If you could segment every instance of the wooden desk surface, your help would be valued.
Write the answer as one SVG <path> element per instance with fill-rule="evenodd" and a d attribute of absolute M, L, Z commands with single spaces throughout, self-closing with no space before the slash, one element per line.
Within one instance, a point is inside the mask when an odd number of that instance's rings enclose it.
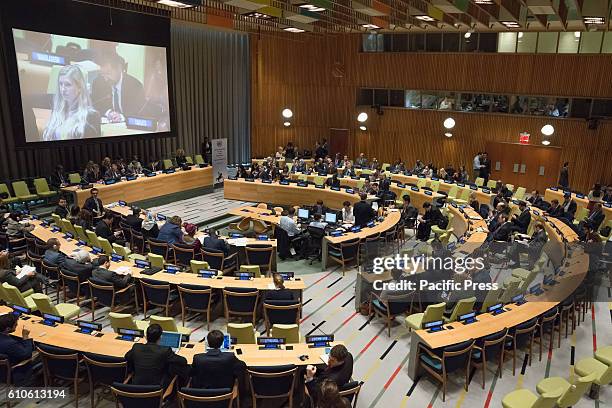
<path fill-rule="evenodd" d="M 354 203 L 360 200 L 358 193 L 350 194 L 343 190 L 339 191 L 332 190 L 328 188 L 321 189 L 317 188 L 313 185 L 309 185 L 305 187 L 299 187 L 294 184 L 286 185 L 282 185 L 277 182 L 269 183 L 262 183 L 260 179 L 253 182 L 248 182 L 243 179 L 233 180 L 226 179 L 224 182 L 224 198 L 237 200 L 257 202 L 269 202 L 280 205 L 315 205 L 320 198 L 328 208 L 341 209 L 345 200 Z M 369 196 L 368 199 L 377 199 L 373 196 Z"/>
<path fill-rule="evenodd" d="M 200 277 L 196 274 L 188 272 L 183 272 L 176 274 L 170 274 L 162 271 L 152 275 L 146 275 L 141 273 L 142 269 L 135 267 L 133 263 L 129 261 L 124 261 L 120 262 L 111 262 L 110 270 L 114 271 L 121 267 L 127 267 L 133 277 L 138 279 L 142 278 L 156 280 L 176 285 L 181 283 L 208 286 L 215 289 L 221 289 L 229 287 L 255 288 L 259 290 L 266 290 L 274 288 L 272 278 L 261 277 L 250 280 L 237 280 L 231 276 L 224 276 L 220 278 L 209 279 Z M 60 250 L 69 257 L 76 251 L 81 250 L 91 251 L 91 248 L 87 246 L 80 247 L 76 245 L 77 240 L 66 241 L 61 232 L 53 233 L 50 228 L 45 228 L 41 226 L 39 221 L 31 221 L 35 228 L 31 233 L 46 242 L 49 238 L 57 238 L 61 244 Z M 305 287 L 304 281 L 298 279 L 285 281 L 285 285 L 287 289 L 298 290 L 303 290 Z M 98 256 L 91 254 L 92 258 L 96 258 Z M 257 241 L 259 243 L 265 243 L 262 241 Z M 272 244 L 271 240 L 266 242 Z"/>
<path fill-rule="evenodd" d="M 19 320 L 15 334 L 19 336 L 23 327 L 27 327 L 30 331 L 30 338 L 37 342 L 54 346 L 67 348 L 85 353 L 92 353 L 115 357 L 123 357 L 132 347 L 134 343 L 117 339 L 117 333 L 103 331 L 101 338 L 76 332 L 76 326 L 66 323 L 52 327 L 40 324 L 41 318 L 32 314 L 29 320 Z M 289 344 L 294 350 L 287 350 L 285 345 L 282 350 L 260 350 L 256 344 L 237 344 L 233 350 L 241 349 L 243 354 L 235 355 L 249 366 L 294 364 L 299 365 L 318 364 L 322 363 L 320 356 L 325 353 L 325 348 L 310 348 L 305 343 Z M 207 352 L 205 343 L 185 343 L 183 344 L 194 344 L 192 348 L 181 347 L 178 354 L 185 357 L 190 364 L 195 354 Z M 0 306 L 0 313 L 7 313 L 12 310 L 6 306 Z M 307 355 L 308 359 L 304 361 L 299 359 L 299 355 Z M 145 343 L 146 339 L 140 339 L 138 343 Z M 342 344 L 342 342 L 335 342 L 331 345 Z"/>
<path fill-rule="evenodd" d="M 208 187 L 213 185 L 213 180 L 212 167 L 198 168 L 200 167 L 193 167 L 188 171 L 179 170 L 171 174 L 158 174 L 153 177 L 141 177 L 132 181 L 124 181 L 109 185 L 99 184 L 97 183 L 93 186 L 99 190 L 98 198 L 104 203 L 115 202 L 122 200 L 128 202 L 134 202 L 193 189 Z M 82 207 L 86 199 L 90 197 L 90 189 L 84 190 L 77 186 L 63 187 L 62 192 L 73 194 L 76 204 Z"/>

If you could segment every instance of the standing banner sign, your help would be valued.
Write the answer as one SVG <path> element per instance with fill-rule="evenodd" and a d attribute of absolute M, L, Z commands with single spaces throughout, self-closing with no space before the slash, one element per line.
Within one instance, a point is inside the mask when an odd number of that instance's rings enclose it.
<path fill-rule="evenodd" d="M 212 139 L 212 160 L 213 170 L 214 184 L 221 184 L 226 177 L 227 179 L 227 138 L 222 138 L 218 139 Z"/>

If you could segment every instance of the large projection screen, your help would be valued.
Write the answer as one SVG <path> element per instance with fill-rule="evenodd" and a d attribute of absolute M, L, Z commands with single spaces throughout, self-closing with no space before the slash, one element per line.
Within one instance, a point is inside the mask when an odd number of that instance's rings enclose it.
<path fill-rule="evenodd" d="M 166 48 L 154 46 L 70 36 L 12 28 L 21 97 L 25 143 L 47 142 L 114 137 L 153 133 L 171 132 L 170 109 L 168 83 L 168 66 Z"/>

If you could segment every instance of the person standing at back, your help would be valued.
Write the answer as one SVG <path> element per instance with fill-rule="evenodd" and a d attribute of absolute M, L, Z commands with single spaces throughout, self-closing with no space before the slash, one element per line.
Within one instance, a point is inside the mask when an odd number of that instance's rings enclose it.
<path fill-rule="evenodd" d="M 366 225 L 376 216 L 376 212 L 366 200 L 368 196 L 364 193 L 360 193 L 360 201 L 354 204 L 353 211 L 355 221 L 355 225 L 361 227 Z"/>
<path fill-rule="evenodd" d="M 566 190 L 569 189 L 569 162 L 564 162 L 564 163 L 560 171 L 559 179 L 558 182 L 559 186 Z"/>
<path fill-rule="evenodd" d="M 137 343 L 132 346 L 132 349 L 125 354 L 125 359 L 128 365 L 128 371 L 133 374 L 132 380 L 132 384 L 139 385 L 159 385 L 164 387 L 169 384 L 173 377 L 177 375 L 185 380 L 188 375 L 189 369 L 185 358 L 174 353 L 170 347 L 159 345 L 162 334 L 162 329 L 160 325 L 156 324 L 152 324 L 147 329 L 146 334 L 147 344 Z"/>
<path fill-rule="evenodd" d="M 195 388 L 215 389 L 224 388 L 232 388 L 236 380 L 243 377 L 246 369 L 246 365 L 243 361 L 239 360 L 233 352 L 222 352 L 220 349 L 223 344 L 224 336 L 222 332 L 218 330 L 212 330 L 207 335 L 208 350 L 204 353 L 196 354 L 193 359 L 191 374 L 191 386 Z"/>

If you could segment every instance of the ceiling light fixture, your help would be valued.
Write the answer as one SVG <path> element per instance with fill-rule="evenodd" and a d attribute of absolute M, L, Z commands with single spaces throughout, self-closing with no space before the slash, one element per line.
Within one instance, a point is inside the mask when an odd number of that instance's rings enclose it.
<path fill-rule="evenodd" d="M 602 25 L 605 24 L 605 18 L 600 16 L 584 16 L 583 19 L 584 24 Z"/>
<path fill-rule="evenodd" d="M 452 137 L 454 135 L 450 132 L 445 132 L 444 135 L 445 136 L 448 138 Z"/>
<path fill-rule="evenodd" d="M 303 4 L 298 7 L 305 9 L 309 11 L 315 12 L 319 12 L 327 10 L 325 8 L 316 6 L 312 4 Z"/>
<path fill-rule="evenodd" d="M 554 127 L 548 123 L 541 128 L 541 133 L 546 136 L 551 136 L 554 132 Z"/>
<path fill-rule="evenodd" d="M 422 21 L 432 22 L 436 20 L 430 16 L 426 15 L 418 15 L 413 17 L 415 18 Z"/>
<path fill-rule="evenodd" d="M 367 29 L 379 29 L 382 28 L 374 24 L 364 24 L 361 26 Z"/>
<path fill-rule="evenodd" d="M 190 8 L 203 5 L 202 4 L 202 2 L 197 0 L 186 0 L 182 1 L 172 0 L 157 0 L 157 3 L 160 4 L 172 7 L 181 8 Z"/>
<path fill-rule="evenodd" d="M 244 15 L 247 17 L 249 17 L 261 19 L 271 19 L 274 17 L 265 14 L 253 11 Z"/>
<path fill-rule="evenodd" d="M 471 36 L 471 32 L 467 32 L 464 34 L 464 38 L 466 39 L 469 39 Z"/>
<path fill-rule="evenodd" d="M 542 142 L 541 143 L 546 146 L 550 145 L 551 142 L 548 140 L 542 140 Z"/>
<path fill-rule="evenodd" d="M 284 28 L 284 31 L 295 33 L 301 33 L 305 32 L 305 30 L 293 27 L 286 27 L 288 28 Z"/>
<path fill-rule="evenodd" d="M 519 28 L 520 26 L 517 22 L 513 21 L 501 21 L 500 23 L 506 27 L 509 28 Z"/>
<path fill-rule="evenodd" d="M 292 117 L 293 115 L 292 109 L 286 108 L 282 110 L 282 115 L 283 117 L 288 119 Z"/>
<path fill-rule="evenodd" d="M 448 129 L 452 129 L 455 125 L 455 121 L 454 119 L 449 117 L 450 118 L 445 119 L 443 123 L 444 128 Z"/>
<path fill-rule="evenodd" d="M 358 122 L 362 123 L 366 122 L 368 118 L 368 114 L 366 112 L 362 112 L 358 114 L 357 119 Z"/>
<path fill-rule="evenodd" d="M 577 31 L 575 32 L 574 33 L 575 38 L 577 38 L 577 39 L 581 37 L 581 32 Z"/>
<path fill-rule="evenodd" d="M 286 121 L 282 124 L 286 127 L 290 127 L 291 125 L 292 124 L 288 121 Z"/>
<path fill-rule="evenodd" d="M 359 126 L 359 129 L 362 131 L 366 131 L 367 129 L 367 127 L 363 125 Z"/>

